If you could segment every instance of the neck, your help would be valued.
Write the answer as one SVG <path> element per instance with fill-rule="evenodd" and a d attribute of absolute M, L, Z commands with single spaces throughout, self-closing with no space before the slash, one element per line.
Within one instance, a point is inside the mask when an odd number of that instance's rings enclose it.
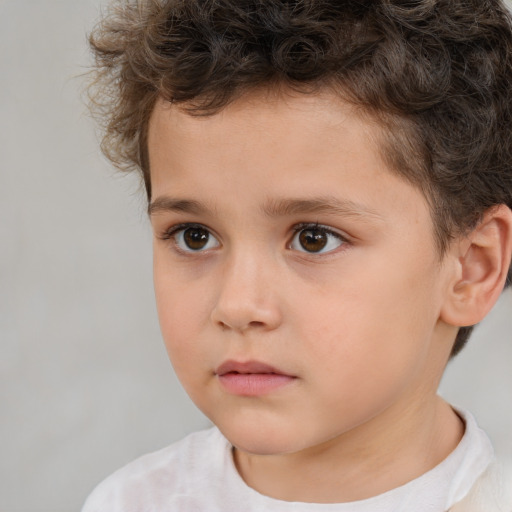
<path fill-rule="evenodd" d="M 440 463 L 455 449 L 463 434 L 463 423 L 447 403 L 435 394 L 430 400 L 396 410 L 389 409 L 370 421 L 321 445 L 296 453 L 273 455 L 256 455 L 235 450 L 234 459 L 239 473 L 249 486 L 261 493 L 279 500 L 318 503 L 340 503 L 367 499 L 403 485 L 425 473 Z"/>

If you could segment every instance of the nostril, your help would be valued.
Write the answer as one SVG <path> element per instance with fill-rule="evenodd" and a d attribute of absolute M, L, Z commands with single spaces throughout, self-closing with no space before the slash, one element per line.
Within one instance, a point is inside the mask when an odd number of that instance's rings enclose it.
<path fill-rule="evenodd" d="M 220 326 L 222 330 L 226 330 L 229 329 L 229 325 L 221 321 L 219 321 L 218 324 Z"/>
<path fill-rule="evenodd" d="M 219 321 L 218 324 L 224 332 L 224 330 L 229 330 L 234 328 L 242 332 L 248 329 L 249 328 L 264 328 L 265 326 L 265 322 L 259 321 L 252 321 L 248 323 L 244 326 L 237 326 L 239 327 L 232 326 L 228 323 L 223 321 Z"/>
<path fill-rule="evenodd" d="M 229 300 L 224 296 L 218 300 L 211 312 L 210 321 L 223 331 L 229 331 L 233 330 L 241 333 L 253 329 L 261 331 L 275 329 L 280 323 L 281 317 L 278 305 L 272 301 L 268 301 L 261 304 L 254 300 Z"/>
<path fill-rule="evenodd" d="M 263 327 L 265 325 L 264 322 L 258 321 L 251 321 L 249 324 L 249 326 L 254 327 Z"/>

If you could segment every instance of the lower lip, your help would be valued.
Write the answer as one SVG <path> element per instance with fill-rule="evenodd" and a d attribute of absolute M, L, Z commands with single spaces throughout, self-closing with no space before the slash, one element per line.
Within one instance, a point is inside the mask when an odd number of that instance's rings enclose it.
<path fill-rule="evenodd" d="M 258 374 L 226 373 L 218 377 L 220 382 L 226 391 L 235 395 L 248 396 L 260 396 L 277 390 L 289 384 L 295 380 L 295 377 L 280 374 L 266 373 Z"/>

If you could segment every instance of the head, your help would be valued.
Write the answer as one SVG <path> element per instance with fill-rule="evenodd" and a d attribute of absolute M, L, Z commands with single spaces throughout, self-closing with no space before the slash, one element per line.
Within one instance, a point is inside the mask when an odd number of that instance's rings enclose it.
<path fill-rule="evenodd" d="M 499 2 L 356 2 L 249 0 L 187 0 L 130 2 L 119 2 L 92 37 L 98 65 L 96 102 L 106 124 L 105 152 L 121 167 L 140 169 L 146 186 L 154 235 L 155 288 L 162 332 L 176 372 L 188 394 L 243 454 L 303 454 L 337 439 L 357 458 L 374 447 L 398 444 L 440 415 L 436 390 L 448 358 L 463 346 L 471 326 L 483 319 L 504 286 L 512 253 L 511 101 L 508 84 L 512 73 L 512 36 L 509 17 Z"/>
<path fill-rule="evenodd" d="M 102 149 L 120 168 L 140 170 L 151 202 L 153 188 L 148 141 L 149 122 L 157 104 L 162 101 L 178 106 L 191 117 L 213 117 L 235 102 L 259 90 L 275 91 L 285 89 L 310 97 L 327 91 L 352 107 L 357 114 L 380 128 L 375 135 L 378 150 L 388 169 L 421 193 L 430 211 L 434 243 L 441 259 L 456 238 L 469 234 L 497 204 L 512 208 L 512 95 L 512 34 L 510 16 L 500 1 L 398 1 L 256 0 L 237 2 L 226 0 L 138 0 L 116 2 L 111 12 L 90 38 L 97 60 L 94 102 L 107 130 Z M 470 325 L 460 327 L 452 351 L 453 356 L 464 346 L 472 329 Z"/>

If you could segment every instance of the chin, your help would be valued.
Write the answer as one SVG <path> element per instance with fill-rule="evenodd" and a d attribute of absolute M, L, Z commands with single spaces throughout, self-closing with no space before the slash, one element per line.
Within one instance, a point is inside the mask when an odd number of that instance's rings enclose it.
<path fill-rule="evenodd" d="M 223 434 L 234 447 L 244 452 L 255 455 L 277 455 L 296 452 L 305 448 L 304 443 L 304 438 L 300 436 L 302 443 L 290 436 L 290 430 L 282 427 L 278 428 L 258 423 L 250 426 L 239 426 L 232 424 L 225 426 L 217 425 Z"/>
<path fill-rule="evenodd" d="M 232 445 L 239 450 L 252 455 L 270 456 L 271 455 L 281 455 L 291 453 L 299 450 L 290 443 L 282 443 L 277 440 L 270 441 L 267 439 L 253 439 L 255 438 L 248 439 L 247 436 L 239 436 L 239 438 L 228 437 L 226 436 Z"/>

